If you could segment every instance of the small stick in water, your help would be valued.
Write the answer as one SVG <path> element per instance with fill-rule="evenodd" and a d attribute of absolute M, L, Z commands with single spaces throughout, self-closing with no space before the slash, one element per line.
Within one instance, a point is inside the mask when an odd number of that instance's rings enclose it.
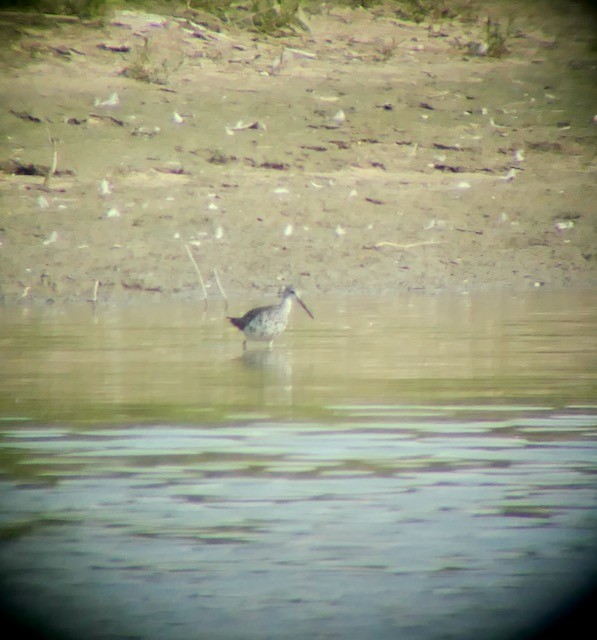
<path fill-rule="evenodd" d="M 228 300 L 226 295 L 222 287 L 221 283 L 219 279 L 218 273 L 216 268 L 214 268 L 213 271 L 214 278 L 218 287 L 219 290 L 225 302 L 225 309 L 227 312 L 228 308 Z"/>
<path fill-rule="evenodd" d="M 205 309 L 207 309 L 207 293 L 205 285 L 200 271 L 196 261 L 187 243 L 185 245 L 186 250 L 193 264 L 198 276 L 199 280 L 203 293 L 204 299 Z"/>

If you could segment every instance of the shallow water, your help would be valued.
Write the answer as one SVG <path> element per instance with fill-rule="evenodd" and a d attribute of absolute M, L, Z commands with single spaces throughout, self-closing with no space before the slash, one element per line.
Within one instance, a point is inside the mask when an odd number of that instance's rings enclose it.
<path fill-rule="evenodd" d="M 316 322 L 295 308 L 291 327 L 270 353 L 259 344 L 243 355 L 241 335 L 224 321 L 222 304 L 161 306 L 120 309 L 0 309 L 0 394 L 1 526 L 0 565 L 6 606 L 67 637 L 174 639 L 201 638 L 506 638 L 528 634 L 597 576 L 596 547 L 597 426 L 595 331 L 597 296 L 585 292 L 557 294 L 539 291 L 524 295 L 400 296 L 393 299 L 363 298 L 307 299 Z M 230 312 L 247 310 L 239 301 Z"/>

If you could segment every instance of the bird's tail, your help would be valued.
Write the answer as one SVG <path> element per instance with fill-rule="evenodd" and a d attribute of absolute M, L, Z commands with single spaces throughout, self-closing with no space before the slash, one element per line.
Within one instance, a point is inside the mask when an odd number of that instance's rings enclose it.
<path fill-rule="evenodd" d="M 244 323 L 242 322 L 242 318 L 231 317 L 227 317 L 228 320 L 236 327 L 242 331 L 244 327 Z"/>

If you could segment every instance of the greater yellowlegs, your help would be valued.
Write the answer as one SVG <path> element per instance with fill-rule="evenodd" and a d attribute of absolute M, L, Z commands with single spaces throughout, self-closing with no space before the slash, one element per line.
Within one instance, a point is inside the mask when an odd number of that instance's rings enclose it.
<path fill-rule="evenodd" d="M 279 304 L 255 308 L 249 311 L 241 317 L 228 317 L 231 323 L 243 332 L 245 336 L 242 349 L 246 349 L 247 340 L 268 342 L 270 350 L 272 348 L 273 340 L 283 333 L 287 325 L 289 315 L 292 305 L 292 298 L 296 299 L 310 317 L 314 317 L 300 297 L 297 290 L 294 286 L 287 286 L 284 290 Z"/>

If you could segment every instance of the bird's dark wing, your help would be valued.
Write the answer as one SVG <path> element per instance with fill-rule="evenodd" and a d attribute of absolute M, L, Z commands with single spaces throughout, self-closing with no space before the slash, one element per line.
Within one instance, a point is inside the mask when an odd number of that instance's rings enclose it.
<path fill-rule="evenodd" d="M 233 325 L 241 330 L 242 330 L 257 316 L 264 312 L 269 310 L 272 306 L 266 306 L 260 307 L 250 310 L 241 317 L 236 318 L 234 317 L 227 317 Z"/>

